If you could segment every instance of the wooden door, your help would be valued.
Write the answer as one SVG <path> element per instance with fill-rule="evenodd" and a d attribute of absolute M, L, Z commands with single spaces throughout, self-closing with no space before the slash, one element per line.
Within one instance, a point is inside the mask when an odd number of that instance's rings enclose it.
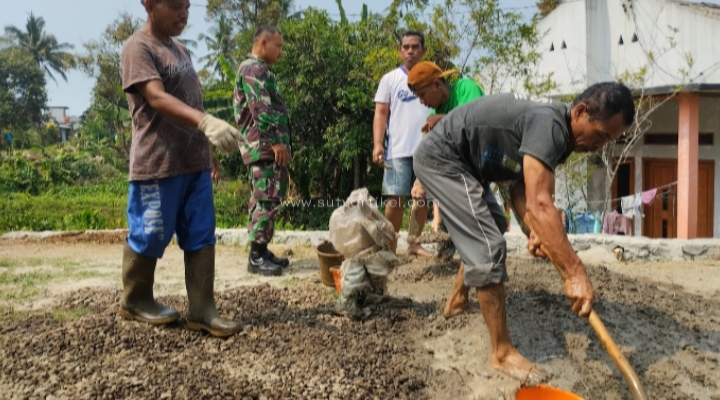
<path fill-rule="evenodd" d="M 714 215 L 713 211 L 714 207 L 714 161 L 700 161 L 698 169 L 698 207 L 697 238 L 712 238 L 714 233 Z"/>
<path fill-rule="evenodd" d="M 658 190 L 654 204 L 644 207 L 643 235 L 652 238 L 677 238 L 677 185 Z M 697 237 L 713 237 L 714 161 L 700 160 L 698 168 L 698 212 Z M 643 161 L 643 190 L 648 190 L 669 184 L 677 180 L 677 161 L 672 159 L 652 159 Z"/>
<path fill-rule="evenodd" d="M 643 235 L 652 238 L 672 238 L 676 237 L 676 185 L 658 190 L 657 196 L 652 205 L 644 206 Z M 666 185 L 676 181 L 677 173 L 677 161 L 673 160 L 645 160 L 643 167 L 643 189 L 648 190 Z"/>

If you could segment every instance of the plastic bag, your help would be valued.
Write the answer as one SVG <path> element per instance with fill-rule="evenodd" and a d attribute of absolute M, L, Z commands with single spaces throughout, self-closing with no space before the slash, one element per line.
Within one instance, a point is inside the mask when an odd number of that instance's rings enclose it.
<path fill-rule="evenodd" d="M 329 225 L 329 234 L 331 243 L 346 258 L 340 267 L 342 303 L 349 299 L 349 305 L 353 307 L 361 305 L 354 300 L 362 298 L 369 293 L 376 294 L 382 296 L 386 291 L 388 276 L 398 261 L 396 255 L 389 250 L 396 239 L 397 235 L 392 225 L 377 209 L 375 200 L 364 187 L 352 192 L 343 206 L 335 210 L 331 217 Z"/>
<path fill-rule="evenodd" d="M 344 297 L 348 298 L 358 293 L 371 293 L 381 295 L 385 294 L 387 286 L 388 277 L 393 268 L 397 265 L 398 259 L 394 253 L 387 251 L 379 251 L 378 247 L 374 246 L 350 259 L 343 262 L 340 269 L 341 273 L 341 293 Z"/>
<path fill-rule="evenodd" d="M 342 207 L 335 210 L 331 216 L 329 224 L 329 232 L 330 240 L 335 248 L 348 260 L 367 249 L 378 245 L 380 250 L 388 250 L 396 239 L 397 235 L 391 223 L 378 211 L 375 199 L 370 195 L 365 187 L 352 192 Z"/>

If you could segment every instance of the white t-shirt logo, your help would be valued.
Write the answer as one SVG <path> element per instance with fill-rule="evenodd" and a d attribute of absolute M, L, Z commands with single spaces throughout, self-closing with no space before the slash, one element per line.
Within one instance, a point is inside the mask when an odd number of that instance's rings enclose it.
<path fill-rule="evenodd" d="M 404 102 L 410 102 L 414 100 L 418 99 L 418 97 L 408 90 L 400 90 L 397 95 L 398 99 Z"/>

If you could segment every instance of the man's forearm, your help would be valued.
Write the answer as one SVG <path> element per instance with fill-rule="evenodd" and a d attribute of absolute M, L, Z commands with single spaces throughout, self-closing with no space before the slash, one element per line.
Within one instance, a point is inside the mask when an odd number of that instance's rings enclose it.
<path fill-rule="evenodd" d="M 387 122 L 387 117 L 376 113 L 374 120 L 373 127 L 373 134 L 374 146 L 382 146 L 384 142 L 386 130 Z"/>
<path fill-rule="evenodd" d="M 170 94 L 163 92 L 148 100 L 150 107 L 176 123 L 193 127 L 197 127 L 205 115 L 205 113 L 189 106 Z"/>
<path fill-rule="evenodd" d="M 584 266 L 572 247 L 569 241 L 560 217 L 554 205 L 550 202 L 543 202 L 529 208 L 525 215 L 524 221 L 533 231 L 543 245 L 543 249 L 551 260 L 562 269 L 566 277 L 574 276 L 580 273 L 585 274 L 585 270 Z"/>

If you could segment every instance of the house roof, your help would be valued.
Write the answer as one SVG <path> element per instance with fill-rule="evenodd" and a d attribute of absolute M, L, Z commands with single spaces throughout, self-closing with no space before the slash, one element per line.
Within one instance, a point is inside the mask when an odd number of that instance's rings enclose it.
<path fill-rule="evenodd" d="M 720 84 L 692 83 L 690 83 L 683 86 L 679 91 L 684 92 L 698 93 L 714 95 L 720 94 Z M 653 95 L 672 94 L 678 90 L 678 86 L 658 86 L 644 89 L 645 94 Z"/>
<path fill-rule="evenodd" d="M 684 6 L 689 8 L 694 11 L 713 18 L 720 19 L 720 5 L 704 2 L 677 1 L 676 1 L 680 6 Z"/>
<path fill-rule="evenodd" d="M 678 92 L 684 92 L 695 93 L 703 95 L 706 97 L 716 97 L 720 96 L 720 84 L 687 84 Z M 636 89 L 631 89 L 634 97 L 638 98 L 643 96 L 671 95 L 679 91 L 677 86 L 656 86 L 658 87 L 645 88 L 644 90 Z M 580 94 L 579 93 L 567 93 L 551 95 L 546 95 L 546 97 L 557 99 L 562 99 L 570 96 Z"/>

